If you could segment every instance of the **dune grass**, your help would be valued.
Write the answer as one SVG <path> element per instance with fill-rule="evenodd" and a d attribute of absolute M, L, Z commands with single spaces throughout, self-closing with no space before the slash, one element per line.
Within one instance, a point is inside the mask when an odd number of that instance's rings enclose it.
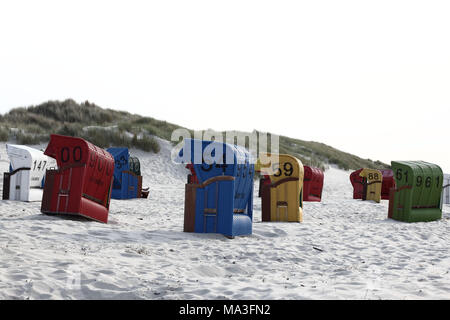
<path fill-rule="evenodd" d="M 21 144 L 35 144 L 48 142 L 50 133 L 56 133 L 71 136 L 81 137 L 101 147 L 106 148 L 111 146 L 134 147 L 149 152 L 159 152 L 160 148 L 155 136 L 170 141 L 171 135 L 174 130 L 182 127 L 171 123 L 122 111 L 102 108 L 88 101 L 78 103 L 71 99 L 62 101 L 49 101 L 35 106 L 15 108 L 0 117 L 0 141 L 14 140 Z M 325 169 L 330 165 L 335 165 L 344 170 L 366 167 L 381 169 L 390 167 L 379 161 L 373 161 L 369 159 L 363 159 L 354 155 L 344 152 L 319 142 L 307 141 L 280 136 L 280 153 L 285 153 L 293 155 L 299 158 L 303 164 Z"/>

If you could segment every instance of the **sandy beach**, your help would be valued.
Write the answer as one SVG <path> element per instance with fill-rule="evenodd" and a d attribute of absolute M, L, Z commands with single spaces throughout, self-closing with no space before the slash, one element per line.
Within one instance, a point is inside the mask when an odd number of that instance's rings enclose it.
<path fill-rule="evenodd" d="M 349 180 L 350 172 L 332 168 L 326 170 L 322 202 L 318 203 L 304 202 L 304 223 L 261 223 L 261 200 L 257 198 L 258 184 L 254 184 L 255 191 L 253 229 L 253 235 L 230 239 L 218 234 L 183 233 L 184 187 L 188 171 L 182 166 L 173 163 L 170 158 L 171 144 L 160 139 L 161 153 L 153 154 L 135 150 L 130 152 L 140 158 L 145 187 L 150 187 L 149 199 L 111 200 L 108 225 L 79 218 L 43 215 L 40 211 L 40 202 L 0 201 L 0 299 L 450 299 L 450 258 L 448 246 L 450 239 L 450 205 L 444 205 L 443 218 L 434 222 L 410 224 L 387 219 L 388 200 L 377 203 L 352 199 L 352 187 Z M 0 146 L 0 172 L 8 171 L 8 160 L 3 142 Z"/>

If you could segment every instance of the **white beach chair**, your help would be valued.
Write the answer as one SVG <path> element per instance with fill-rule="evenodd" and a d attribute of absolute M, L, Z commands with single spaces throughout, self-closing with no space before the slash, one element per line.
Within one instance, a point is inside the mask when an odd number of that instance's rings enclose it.
<path fill-rule="evenodd" d="M 4 173 L 3 188 L 3 200 L 32 201 L 41 201 L 43 192 L 42 186 L 43 184 L 43 180 L 47 168 L 56 167 L 56 161 L 53 159 L 44 155 L 42 151 L 23 145 L 19 145 L 7 144 L 6 147 L 10 162 L 10 172 Z"/>
<path fill-rule="evenodd" d="M 441 200 L 443 204 L 450 204 L 450 174 L 444 174 L 444 178 L 442 195 Z"/>

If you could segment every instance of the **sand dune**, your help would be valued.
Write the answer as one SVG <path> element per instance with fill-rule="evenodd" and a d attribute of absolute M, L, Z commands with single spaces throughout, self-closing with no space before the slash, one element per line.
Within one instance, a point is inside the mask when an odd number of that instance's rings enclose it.
<path fill-rule="evenodd" d="M 347 172 L 332 168 L 326 171 L 322 203 L 304 203 L 304 223 L 261 223 L 261 201 L 256 196 L 258 187 L 255 182 L 255 190 L 253 236 L 228 239 L 220 235 L 183 233 L 184 186 L 187 170 L 170 162 L 170 144 L 161 140 L 162 150 L 158 155 L 132 150 L 141 160 L 145 185 L 150 187 L 149 199 L 112 200 L 108 225 L 82 219 L 48 216 L 40 213 L 40 202 L 28 203 L 8 201 L 0 201 L 0 299 L 450 299 L 450 255 L 447 247 L 450 240 L 450 206 L 444 206 L 443 219 L 435 222 L 407 224 L 387 219 L 387 200 L 379 204 L 352 199 L 352 189 Z M 8 167 L 4 143 L 0 145 L 0 171 L 5 172 Z"/>

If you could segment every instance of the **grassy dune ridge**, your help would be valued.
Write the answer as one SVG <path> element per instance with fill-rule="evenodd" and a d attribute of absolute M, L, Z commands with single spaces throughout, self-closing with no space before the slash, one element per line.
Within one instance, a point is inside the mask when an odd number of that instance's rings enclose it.
<path fill-rule="evenodd" d="M 11 141 L 21 144 L 35 144 L 48 142 L 50 133 L 56 133 L 65 135 L 82 137 L 103 148 L 114 146 L 134 147 L 149 152 L 159 152 L 160 148 L 155 136 L 166 140 L 170 140 L 172 132 L 176 129 L 184 127 L 167 122 L 122 111 L 102 108 L 88 101 L 78 103 L 71 99 L 61 101 L 50 101 L 34 106 L 14 108 L 4 115 L 0 115 L 0 141 Z M 279 136 L 280 152 L 291 154 L 299 158 L 304 164 L 318 167 L 325 169 L 331 165 L 335 165 L 342 169 L 355 169 L 363 167 L 380 168 L 388 168 L 389 166 L 381 162 L 362 158 L 339 150 L 319 142 L 307 141 L 281 136 Z"/>

